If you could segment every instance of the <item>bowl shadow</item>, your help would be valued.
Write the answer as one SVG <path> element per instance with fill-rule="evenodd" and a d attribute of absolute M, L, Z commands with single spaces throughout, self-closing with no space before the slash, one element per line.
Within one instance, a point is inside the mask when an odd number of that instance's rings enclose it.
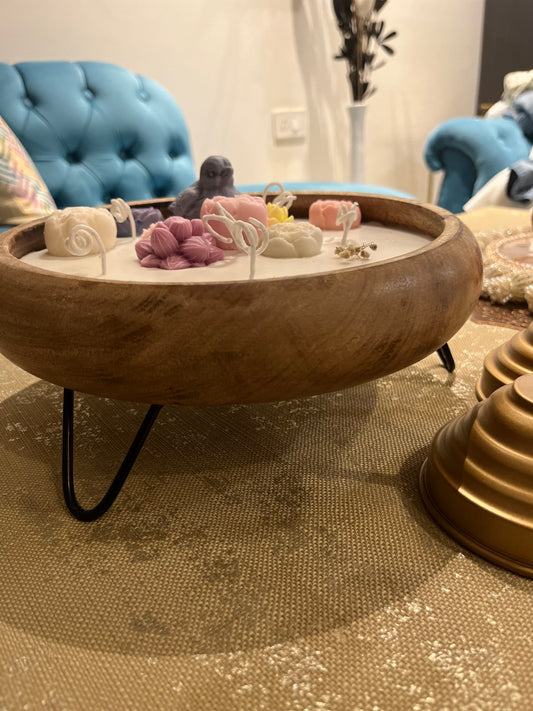
<path fill-rule="evenodd" d="M 87 524 L 72 519 L 61 499 L 61 388 L 39 381 L 0 401 L 0 417 L 7 427 L 0 445 L 4 472 L 0 487 L 1 569 L 0 619 L 17 628 L 62 643 L 101 651 L 155 655 L 223 652 L 263 647 L 345 626 L 406 595 L 443 566 L 454 551 L 424 525 L 423 506 L 413 498 L 417 485 L 415 474 L 420 442 L 397 447 L 389 435 L 399 424 L 389 417 L 390 394 L 384 380 L 306 399 L 247 406 L 164 407 L 115 506 L 100 520 Z M 146 406 L 79 395 L 75 405 L 75 473 L 81 504 L 88 506 L 101 495 L 117 468 L 145 412 Z M 406 446 L 410 465 L 404 467 Z"/>

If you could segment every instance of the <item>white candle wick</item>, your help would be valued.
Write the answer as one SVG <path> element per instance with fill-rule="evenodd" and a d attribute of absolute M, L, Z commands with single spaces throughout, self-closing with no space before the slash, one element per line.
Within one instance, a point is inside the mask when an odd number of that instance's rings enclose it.
<path fill-rule="evenodd" d="M 295 195 L 285 189 L 282 183 L 278 182 L 273 182 L 268 184 L 265 188 L 263 192 L 262 199 L 266 202 L 267 195 L 271 188 L 279 188 L 279 194 L 274 198 L 272 202 L 280 207 L 285 207 L 289 210 L 296 199 Z"/>
<path fill-rule="evenodd" d="M 348 233 L 352 224 L 357 216 L 358 202 L 350 203 L 350 207 L 344 204 L 339 207 L 336 219 L 336 224 L 338 225 L 343 224 L 343 234 L 340 246 L 345 247 L 347 242 Z"/>
<path fill-rule="evenodd" d="M 249 279 L 252 280 L 255 276 L 256 256 L 264 252 L 268 245 L 269 239 L 268 231 L 263 223 L 254 218 L 249 218 L 249 222 L 239 221 L 235 221 L 231 229 L 234 240 L 239 249 L 250 256 L 250 268 Z M 259 237 L 257 229 L 261 232 L 261 244 L 259 247 Z"/>
<path fill-rule="evenodd" d="M 217 239 L 229 244 L 235 241 L 231 237 L 229 238 L 219 233 L 211 224 L 211 222 L 218 222 L 224 224 L 231 234 L 231 226 L 235 221 L 234 217 L 218 202 L 215 201 L 215 208 L 219 214 L 210 213 L 203 216 L 202 219 L 204 225 L 209 232 Z"/>
<path fill-rule="evenodd" d="M 234 243 L 237 248 L 250 256 L 250 271 L 249 278 L 253 279 L 255 275 L 256 255 L 261 253 L 266 249 L 269 240 L 268 231 L 264 224 L 255 218 L 250 218 L 248 222 L 235 219 L 220 203 L 216 202 L 215 204 L 218 214 L 212 214 L 204 215 L 202 219 L 206 227 L 214 237 L 228 243 Z M 231 234 L 231 238 L 226 237 L 217 232 L 211 224 L 211 222 L 222 222 Z M 261 232 L 261 246 L 259 246 L 259 238 L 257 229 Z"/>
<path fill-rule="evenodd" d="M 122 198 L 116 198 L 111 200 L 110 212 L 117 222 L 121 223 L 129 219 L 131 235 L 134 240 L 137 236 L 135 223 L 131 208 Z"/>
<path fill-rule="evenodd" d="M 70 253 L 75 256 L 86 256 L 90 254 L 94 247 L 95 243 L 98 245 L 100 252 L 102 275 L 105 275 L 107 270 L 106 251 L 102 240 L 96 229 L 84 224 L 78 224 L 70 232 L 68 236 L 65 240 L 65 246 Z"/>

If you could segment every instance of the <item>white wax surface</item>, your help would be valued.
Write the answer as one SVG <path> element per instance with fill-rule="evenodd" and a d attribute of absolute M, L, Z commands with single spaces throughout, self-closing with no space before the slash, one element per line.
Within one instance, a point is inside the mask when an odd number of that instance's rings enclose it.
<path fill-rule="evenodd" d="M 130 238 L 118 238 L 116 247 L 107 253 L 107 272 L 105 276 L 101 276 L 101 261 L 99 256 L 73 257 L 51 257 L 46 250 L 32 252 L 22 257 L 21 261 L 40 268 L 65 274 L 117 281 L 161 283 L 192 283 L 248 280 L 250 258 L 242 252 L 225 251 L 225 260 L 200 268 L 192 268 L 174 271 L 141 267 L 134 249 L 134 241 Z M 255 280 L 321 273 L 385 260 L 417 250 L 429 244 L 434 238 L 415 232 L 388 227 L 375 223 L 366 223 L 348 233 L 348 241 L 358 245 L 369 242 L 376 242 L 377 251 L 368 250 L 371 256 L 369 260 L 341 259 L 333 253 L 342 238 L 342 231 L 324 232 L 324 240 L 321 253 L 315 257 L 282 259 L 270 258 L 258 255 L 256 259 Z"/>

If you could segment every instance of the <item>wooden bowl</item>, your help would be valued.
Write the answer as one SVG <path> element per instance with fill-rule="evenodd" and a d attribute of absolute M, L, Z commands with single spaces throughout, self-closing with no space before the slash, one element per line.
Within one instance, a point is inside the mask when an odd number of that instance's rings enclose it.
<path fill-rule="evenodd" d="M 461 327 L 473 309 L 481 290 L 482 264 L 479 249 L 469 230 L 453 215 L 437 207 L 398 198 L 358 194 L 347 197 L 360 203 L 364 221 L 379 221 L 391 226 L 414 229 L 434 238 L 427 246 L 399 257 L 375 263 L 359 263 L 326 273 L 264 280 L 178 284 L 121 282 L 64 275 L 32 267 L 19 259 L 28 252 L 44 248 L 43 219 L 8 231 L 0 240 L 0 352 L 24 370 L 66 388 L 102 396 L 138 402 L 194 404 L 245 403 L 298 398 L 349 387 L 406 367 L 438 349 Z M 319 198 L 347 199 L 346 194 L 300 193 L 292 211 L 298 217 L 307 217 L 310 203 Z M 135 202 L 135 206 L 155 205 L 164 211 L 170 200 Z"/>

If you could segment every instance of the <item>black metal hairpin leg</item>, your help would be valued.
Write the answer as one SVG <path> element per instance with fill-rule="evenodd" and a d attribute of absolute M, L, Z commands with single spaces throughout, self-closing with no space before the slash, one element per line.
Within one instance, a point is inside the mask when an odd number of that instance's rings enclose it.
<path fill-rule="evenodd" d="M 452 372 L 455 368 L 455 362 L 453 356 L 449 347 L 447 343 L 437 350 L 437 353 L 442 363 L 448 372 Z"/>
<path fill-rule="evenodd" d="M 63 410 L 62 476 L 62 483 L 65 502 L 69 510 L 75 518 L 81 521 L 92 521 L 103 515 L 111 506 L 117 497 L 140 452 L 145 441 L 162 407 L 161 405 L 151 405 L 117 473 L 109 488 L 99 503 L 90 509 L 84 509 L 77 501 L 74 488 L 73 450 L 74 408 L 74 394 L 72 390 L 64 389 Z"/>

